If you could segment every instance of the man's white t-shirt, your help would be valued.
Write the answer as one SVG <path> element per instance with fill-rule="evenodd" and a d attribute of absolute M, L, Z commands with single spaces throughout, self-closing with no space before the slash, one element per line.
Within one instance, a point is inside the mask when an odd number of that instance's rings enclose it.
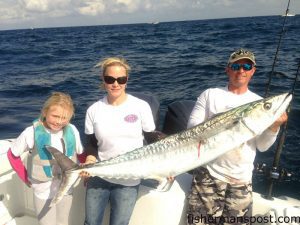
<path fill-rule="evenodd" d="M 87 135 L 94 134 L 98 142 L 98 156 L 100 161 L 109 159 L 143 146 L 143 131 L 150 132 L 155 130 L 155 125 L 151 109 L 148 103 L 140 99 L 129 94 L 127 94 L 127 99 L 122 104 L 115 106 L 108 103 L 106 96 L 93 104 L 87 109 L 85 124 L 85 132 Z M 137 180 L 107 179 L 110 182 L 130 186 L 136 185 L 141 181 Z"/>
<path fill-rule="evenodd" d="M 251 140 L 245 143 L 240 147 L 226 153 L 215 160 L 207 164 L 206 167 L 211 175 L 222 181 L 230 183 L 247 183 L 251 181 L 252 177 L 253 164 L 257 149 L 261 151 L 265 151 L 275 142 L 278 132 L 275 133 L 267 129 L 262 134 Z M 198 98 L 188 122 L 188 128 L 192 127 L 210 118 L 216 114 L 221 113 L 250 102 L 262 99 L 260 96 L 254 93 L 249 90 L 242 94 L 237 95 L 229 91 L 227 86 L 220 88 L 210 88 L 203 92 Z"/>

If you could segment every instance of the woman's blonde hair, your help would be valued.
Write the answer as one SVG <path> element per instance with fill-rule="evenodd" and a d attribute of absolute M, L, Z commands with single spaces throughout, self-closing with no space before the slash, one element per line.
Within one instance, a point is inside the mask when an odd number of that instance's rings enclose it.
<path fill-rule="evenodd" d="M 124 67 L 126 72 L 126 76 L 129 76 L 129 72 L 131 69 L 131 68 L 127 62 L 124 58 L 116 57 L 108 57 L 99 62 L 95 67 L 100 67 L 102 71 L 102 76 L 104 76 L 108 67 L 113 66 L 120 66 Z"/>
<path fill-rule="evenodd" d="M 67 117 L 69 121 L 73 116 L 74 114 L 74 105 L 72 99 L 70 95 L 62 92 L 53 92 L 50 97 L 46 100 L 41 111 L 41 115 L 40 118 L 43 122 L 45 114 L 47 114 L 47 113 L 51 106 L 60 106 L 65 109 L 66 109 L 66 119 Z"/>

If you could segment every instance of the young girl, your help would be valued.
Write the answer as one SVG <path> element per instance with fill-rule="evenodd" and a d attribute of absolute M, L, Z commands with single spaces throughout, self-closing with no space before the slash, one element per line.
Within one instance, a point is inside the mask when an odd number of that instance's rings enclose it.
<path fill-rule="evenodd" d="M 50 145 L 56 148 L 75 161 L 76 159 L 76 153 L 80 155 L 83 151 L 79 133 L 75 126 L 69 123 L 74 113 L 74 107 L 71 97 L 67 94 L 59 92 L 54 92 L 47 100 L 42 108 L 40 117 L 33 121 L 32 125 L 26 128 L 12 144 L 11 148 L 8 152 L 8 158 L 13 168 L 19 176 L 28 186 L 33 188 L 35 209 L 38 220 L 40 225 L 68 225 L 69 213 L 72 202 L 72 197 L 71 192 L 64 196 L 63 200 L 54 206 L 49 207 L 51 200 L 57 191 L 60 184 L 60 175 L 61 171 L 50 153 L 46 150 L 45 145 Z M 25 151 L 29 151 L 26 169 L 21 160 L 20 157 Z"/>

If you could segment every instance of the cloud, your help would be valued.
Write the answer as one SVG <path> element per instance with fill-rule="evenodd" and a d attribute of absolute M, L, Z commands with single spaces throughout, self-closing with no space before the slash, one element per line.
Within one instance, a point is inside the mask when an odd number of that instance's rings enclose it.
<path fill-rule="evenodd" d="M 14 19 L 19 17 L 21 15 L 18 12 L 17 7 L 8 3 L 5 1 L 1 1 L 0 4 L 0 21 L 4 21 Z"/>
<path fill-rule="evenodd" d="M 20 19 L 36 18 L 37 21 L 41 17 L 57 17 L 72 16 L 76 17 L 78 15 L 94 17 L 101 16 L 107 16 L 112 18 L 135 13 L 140 14 L 145 14 L 150 13 L 158 15 L 168 15 L 175 14 L 178 12 L 188 15 L 185 11 L 191 10 L 195 12 L 198 9 L 202 9 L 220 6 L 221 5 L 227 5 L 236 0 L 1 0 L 0 6 L 0 19 L 15 18 L 19 16 Z"/>
<path fill-rule="evenodd" d="M 23 5 L 24 10 L 31 12 L 36 12 L 45 13 L 58 10 L 67 9 L 70 7 L 71 0 L 19 0 L 19 3 L 22 7 Z"/>
<path fill-rule="evenodd" d="M 45 12 L 49 10 L 49 5 L 47 0 L 27 0 L 23 1 L 23 3 L 25 7 L 25 9 L 30 11 Z"/>
<path fill-rule="evenodd" d="M 55 17 L 63 17 L 72 14 L 71 0 L 0 0 L 0 25 L 7 24 L 15 22 L 16 23 L 21 23 L 25 21 L 36 20 L 38 21 L 40 18 Z"/>
<path fill-rule="evenodd" d="M 14 27 L 29 26 L 45 27 L 50 26 L 75 26 L 76 24 L 85 25 L 125 23 L 131 23 L 148 22 L 152 20 L 166 21 L 221 18 L 246 16 L 269 15 L 280 15 L 285 11 L 286 5 L 285 1 L 263 0 L 254 0 L 250 1 L 244 0 L 0 0 L 0 29 L 11 27 L 11 23 L 17 25 Z M 300 1 L 292 1 L 289 9 L 297 15 L 300 7 Z"/>
<path fill-rule="evenodd" d="M 123 11 L 123 10 L 128 13 L 131 13 L 136 11 L 141 7 L 142 7 L 141 1 L 139 0 L 116 0 L 115 2 L 116 6 L 120 9 L 117 11 Z"/>
<path fill-rule="evenodd" d="M 93 0 L 95 1 L 89 1 L 84 3 L 84 6 L 79 7 L 75 10 L 78 12 L 83 15 L 94 16 L 104 13 L 106 8 L 105 4 L 101 1 Z"/>
<path fill-rule="evenodd" d="M 138 11 L 144 8 L 145 3 L 149 2 L 148 0 L 142 1 L 144 0 L 92 0 L 88 1 L 83 1 L 78 5 L 82 5 L 75 10 L 81 14 L 85 15 L 96 16 L 106 14 L 128 13 L 133 13 Z"/>

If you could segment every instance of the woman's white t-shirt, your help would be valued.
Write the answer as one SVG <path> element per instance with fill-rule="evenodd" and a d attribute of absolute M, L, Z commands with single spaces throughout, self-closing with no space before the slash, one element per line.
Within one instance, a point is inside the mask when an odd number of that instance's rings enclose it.
<path fill-rule="evenodd" d="M 98 142 L 98 156 L 101 161 L 109 159 L 143 146 L 143 131 L 148 132 L 156 130 L 151 109 L 148 103 L 140 99 L 129 94 L 127 94 L 127 99 L 122 104 L 115 106 L 108 103 L 106 96 L 89 107 L 86 114 L 85 127 L 85 132 L 87 135 L 94 134 Z M 110 182 L 130 186 L 136 185 L 141 181 L 137 180 L 105 179 Z"/>

